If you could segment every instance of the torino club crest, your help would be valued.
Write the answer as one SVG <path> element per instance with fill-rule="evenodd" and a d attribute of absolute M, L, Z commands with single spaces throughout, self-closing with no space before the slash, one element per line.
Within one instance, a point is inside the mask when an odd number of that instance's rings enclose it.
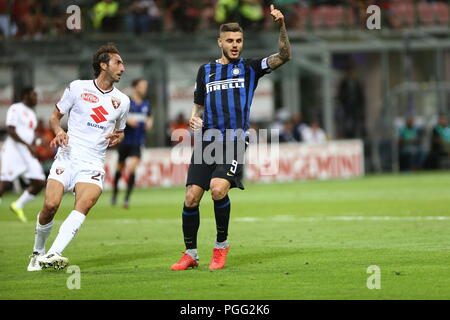
<path fill-rule="evenodd" d="M 117 98 L 113 97 L 111 99 L 113 107 L 116 109 L 120 106 L 121 102 L 121 100 Z"/>

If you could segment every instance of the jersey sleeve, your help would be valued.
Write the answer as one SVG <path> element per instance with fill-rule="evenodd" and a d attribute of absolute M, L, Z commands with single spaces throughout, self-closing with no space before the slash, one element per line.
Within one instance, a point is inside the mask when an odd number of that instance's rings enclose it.
<path fill-rule="evenodd" d="M 130 106 L 130 100 L 127 96 L 126 98 L 126 107 L 125 107 L 123 112 L 119 118 L 118 119 L 116 125 L 116 129 L 119 130 L 123 131 L 125 128 Z"/>
<path fill-rule="evenodd" d="M 255 70 L 256 73 L 258 77 L 261 77 L 271 72 L 271 70 L 268 64 L 268 57 L 264 57 L 266 58 L 253 59 L 249 61 L 249 64 L 253 70 Z"/>
<path fill-rule="evenodd" d="M 75 89 L 74 82 L 72 82 L 65 90 L 62 97 L 56 105 L 60 113 L 65 114 L 70 111 L 70 110 L 74 104 L 75 100 Z"/>
<path fill-rule="evenodd" d="M 18 112 L 15 106 L 13 105 L 8 109 L 6 117 L 6 126 L 12 126 L 16 127 L 18 123 Z"/>
<path fill-rule="evenodd" d="M 198 71 L 195 85 L 194 96 L 194 103 L 198 105 L 204 106 L 205 104 L 205 82 L 204 78 L 205 78 L 204 66 L 201 66 Z"/>

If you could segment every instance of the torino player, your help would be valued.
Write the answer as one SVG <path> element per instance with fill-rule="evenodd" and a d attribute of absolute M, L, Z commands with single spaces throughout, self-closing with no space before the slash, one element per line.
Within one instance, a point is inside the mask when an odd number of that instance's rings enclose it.
<path fill-rule="evenodd" d="M 61 269 L 68 265 L 68 259 L 60 255 L 73 238 L 83 223 L 88 212 L 95 204 L 102 192 L 104 172 L 104 161 L 106 149 L 120 143 L 123 139 L 130 102 L 128 97 L 112 85 L 119 81 L 125 69 L 123 62 L 116 47 L 110 43 L 99 48 L 95 53 L 93 57 L 94 80 L 78 80 L 71 82 L 56 106 L 50 120 L 51 126 L 56 135 L 51 144 L 59 147 L 56 157 L 49 174 L 43 207 L 39 214 L 36 226 L 34 250 L 27 271 L 35 271 L 50 267 Z M 59 232 L 49 251 L 45 254 L 45 243 L 52 229 L 54 218 L 63 196 L 66 191 L 73 191 L 75 195 L 75 204 L 72 211 L 60 227 Z M 66 113 L 68 117 L 68 129 L 67 133 L 60 127 L 60 120 Z"/>
<path fill-rule="evenodd" d="M 38 193 L 42 190 L 45 184 L 45 176 L 42 168 L 37 158 L 34 145 L 35 137 L 35 131 L 37 124 L 37 120 L 36 115 L 33 109 L 37 103 L 37 95 L 33 88 L 27 87 L 21 91 L 21 102 L 11 105 L 7 112 L 6 126 L 7 126 L 8 137 L 1 151 L 0 194 L 0 202 L 4 191 L 10 187 L 13 181 L 21 175 L 30 180 L 30 186 L 25 190 L 18 200 L 11 203 L 10 208 L 18 217 L 21 221 L 26 222 L 27 220 L 23 210 L 24 205 L 33 200 Z"/>

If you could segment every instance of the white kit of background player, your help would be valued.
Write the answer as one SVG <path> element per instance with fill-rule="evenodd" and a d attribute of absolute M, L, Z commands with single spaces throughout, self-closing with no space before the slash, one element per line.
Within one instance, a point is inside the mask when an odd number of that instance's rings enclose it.
<path fill-rule="evenodd" d="M 49 174 L 46 191 L 44 205 L 38 217 L 34 249 L 28 269 L 33 271 L 48 267 L 59 269 L 64 268 L 68 263 L 68 259 L 60 255 L 73 238 L 82 224 L 88 212 L 95 204 L 103 190 L 104 162 L 106 150 L 109 146 L 117 145 L 122 140 L 130 103 L 129 98 L 112 85 L 118 81 L 124 70 L 123 64 L 119 55 L 108 53 L 110 59 L 106 58 L 101 63 L 102 67 L 99 76 L 94 80 L 74 80 L 65 91 L 62 98 L 57 104 L 51 119 L 52 128 L 57 135 L 53 143 L 60 146 Z M 45 243 L 50 233 L 53 223 L 53 218 L 57 210 L 63 195 L 66 191 L 73 191 L 75 195 L 75 202 L 74 209 L 62 224 L 55 240 L 49 251 L 45 255 Z M 59 125 L 59 121 L 66 113 L 68 117 L 68 130 L 66 134 Z M 116 67 L 110 65 L 117 63 Z"/>

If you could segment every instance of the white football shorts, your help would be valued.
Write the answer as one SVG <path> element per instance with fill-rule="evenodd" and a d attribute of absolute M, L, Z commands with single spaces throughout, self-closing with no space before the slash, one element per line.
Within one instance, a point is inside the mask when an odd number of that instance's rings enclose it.
<path fill-rule="evenodd" d="M 11 182 L 15 180 L 20 176 L 22 176 L 28 179 L 37 180 L 45 180 L 45 175 L 41 165 L 37 159 L 31 155 L 30 151 L 23 145 L 22 146 L 15 143 L 6 143 L 2 146 L 1 155 L 0 181 L 6 181 Z"/>
<path fill-rule="evenodd" d="M 69 191 L 74 192 L 75 185 L 80 182 L 86 183 L 90 183 L 94 184 L 98 186 L 103 190 L 103 180 L 106 172 L 102 169 L 97 168 L 91 164 L 79 160 L 75 160 L 63 159 L 57 157 L 53 163 L 49 174 L 48 179 L 53 179 L 58 181 L 64 185 L 64 191 L 67 192 Z"/>

